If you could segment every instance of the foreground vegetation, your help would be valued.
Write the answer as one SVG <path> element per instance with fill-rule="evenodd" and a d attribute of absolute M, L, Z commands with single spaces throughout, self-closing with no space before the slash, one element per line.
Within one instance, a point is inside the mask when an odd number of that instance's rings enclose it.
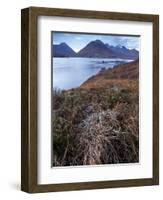
<path fill-rule="evenodd" d="M 139 111 L 138 82 L 136 75 L 131 78 L 121 77 L 119 73 L 113 71 L 114 69 L 109 72 L 107 70 L 101 73 L 84 83 L 81 87 L 65 91 L 55 90 L 53 96 L 53 114 L 52 118 L 53 128 L 53 165 L 56 166 L 86 165 L 101 164 L 126 163 L 139 162 L 139 117 L 138 115 Z M 121 69 L 117 67 L 117 70 Z"/>

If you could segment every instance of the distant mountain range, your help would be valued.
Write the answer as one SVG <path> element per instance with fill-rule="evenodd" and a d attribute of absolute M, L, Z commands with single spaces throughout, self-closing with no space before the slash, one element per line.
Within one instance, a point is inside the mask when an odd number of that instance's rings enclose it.
<path fill-rule="evenodd" d="M 57 45 L 53 45 L 53 57 L 76 57 L 95 58 L 114 58 L 131 59 L 135 60 L 136 59 L 139 57 L 139 51 L 138 51 L 135 49 L 129 49 L 124 46 L 113 46 L 108 44 L 104 44 L 101 40 L 94 40 L 96 41 L 92 41 L 89 43 L 77 53 L 69 46 L 65 43 L 62 43 Z"/>

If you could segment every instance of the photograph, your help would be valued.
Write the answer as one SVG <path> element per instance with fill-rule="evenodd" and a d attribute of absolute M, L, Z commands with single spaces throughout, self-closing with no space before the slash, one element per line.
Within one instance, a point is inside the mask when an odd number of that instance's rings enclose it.
<path fill-rule="evenodd" d="M 139 163 L 139 45 L 140 36 L 125 35 L 76 33 L 58 32 L 53 31 L 52 34 L 52 121 L 52 166 L 71 166 L 96 165 L 126 163 Z"/>
<path fill-rule="evenodd" d="M 70 9 L 41 7 L 29 7 L 21 10 L 21 190 L 30 193 L 36 193 L 70 191 L 112 188 L 147 186 L 159 185 L 159 15 L 152 14 L 111 11 Z"/>

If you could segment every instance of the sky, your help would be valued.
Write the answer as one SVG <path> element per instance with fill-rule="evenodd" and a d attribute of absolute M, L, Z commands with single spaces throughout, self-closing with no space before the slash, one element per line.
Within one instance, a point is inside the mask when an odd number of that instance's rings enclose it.
<path fill-rule="evenodd" d="M 52 39 L 53 44 L 59 44 L 63 42 L 67 43 L 75 52 L 77 52 L 84 47 L 90 42 L 94 40 L 100 40 L 104 43 L 108 43 L 109 45 L 118 46 L 116 45 L 124 46 L 127 48 L 131 49 L 135 49 L 139 50 L 139 38 L 141 37 L 137 36 L 113 35 L 93 34 L 74 33 L 60 32 L 53 32 Z"/>

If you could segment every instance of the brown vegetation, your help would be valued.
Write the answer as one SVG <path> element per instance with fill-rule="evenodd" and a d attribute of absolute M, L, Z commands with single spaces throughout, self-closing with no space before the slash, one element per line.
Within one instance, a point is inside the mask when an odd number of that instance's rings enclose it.
<path fill-rule="evenodd" d="M 81 85 L 81 88 L 88 88 L 86 89 L 93 88 L 98 88 L 111 87 L 124 88 L 132 90 L 132 92 L 138 92 L 138 86 L 139 68 L 139 60 L 135 60 L 137 61 L 129 62 L 131 63 L 121 64 L 116 66 L 111 69 L 103 70 L 99 73 L 97 75 L 93 76 Z"/>
<path fill-rule="evenodd" d="M 127 163 L 139 162 L 139 116 L 138 75 L 138 60 L 129 64 L 114 67 L 112 70 L 106 70 L 91 78 L 83 84 L 79 88 L 66 91 L 54 91 L 53 100 L 53 115 L 52 119 L 53 125 L 53 166 L 85 165 L 104 164 Z M 124 70 L 126 70 L 127 77 L 124 76 Z"/>

